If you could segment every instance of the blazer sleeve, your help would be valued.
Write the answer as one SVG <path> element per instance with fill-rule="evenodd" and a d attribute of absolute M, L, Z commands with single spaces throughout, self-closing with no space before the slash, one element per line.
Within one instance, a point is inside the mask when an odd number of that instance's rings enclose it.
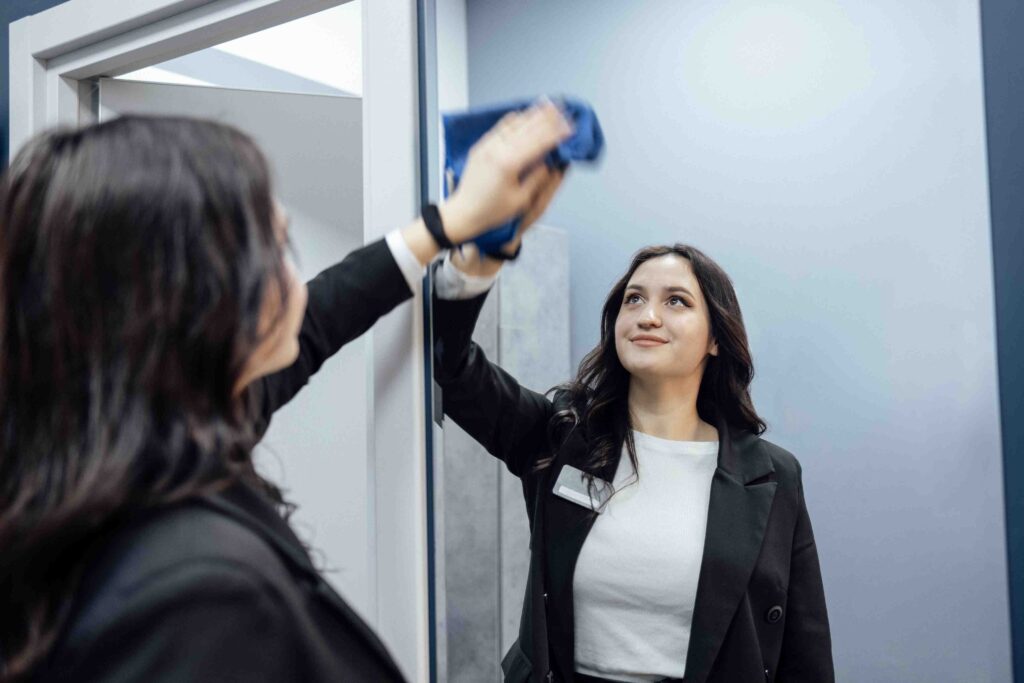
<path fill-rule="evenodd" d="M 554 411 L 552 402 L 545 396 L 522 386 L 508 373 L 488 360 L 481 348 L 472 341 L 472 334 L 487 294 L 469 299 L 453 300 L 433 299 L 434 357 L 434 376 L 442 390 L 443 411 L 489 452 L 503 461 L 512 473 L 520 477 L 529 474 L 537 460 L 549 454 L 547 426 Z"/>
<path fill-rule="evenodd" d="M 833 683 L 835 679 L 833 665 L 830 631 L 819 561 L 800 476 L 798 488 L 799 507 L 792 551 L 785 631 L 775 680 L 779 683 Z"/>
<path fill-rule="evenodd" d="M 106 609 L 103 623 L 72 649 L 58 671 L 43 680 L 73 680 L 79 683 L 98 683 L 102 681 L 146 681 L 152 683 L 196 681 L 249 681 L 256 683 L 292 680 L 303 667 L 296 638 L 298 629 L 281 598 L 254 573 L 227 562 L 206 561 L 181 564 L 146 582 L 146 586 L 123 595 Z"/>
<path fill-rule="evenodd" d="M 292 365 L 261 380 L 260 397 L 261 428 L 265 430 L 273 413 L 297 394 L 328 358 L 369 329 L 378 319 L 413 295 L 384 238 L 351 252 L 342 262 L 323 271 L 307 284 L 308 296 L 307 305 L 299 336 L 300 355 Z"/>

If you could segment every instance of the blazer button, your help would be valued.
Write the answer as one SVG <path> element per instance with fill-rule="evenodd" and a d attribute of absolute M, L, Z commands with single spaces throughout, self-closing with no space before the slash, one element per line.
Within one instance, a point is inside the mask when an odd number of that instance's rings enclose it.
<path fill-rule="evenodd" d="M 771 624 L 774 624 L 780 621 L 783 615 L 783 608 L 777 605 L 770 608 L 767 612 L 765 616 L 766 621 Z"/>

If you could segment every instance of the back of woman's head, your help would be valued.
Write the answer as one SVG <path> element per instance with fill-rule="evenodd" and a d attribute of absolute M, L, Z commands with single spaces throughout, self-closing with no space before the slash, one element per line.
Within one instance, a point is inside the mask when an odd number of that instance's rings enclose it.
<path fill-rule="evenodd" d="M 241 475 L 255 477 L 247 454 L 253 440 L 253 398 L 235 386 L 259 338 L 261 303 L 269 287 L 284 287 L 281 250 L 274 228 L 274 205 L 266 162 L 253 142 L 235 129 L 210 122 L 176 118 L 127 117 L 83 129 L 50 132 L 33 139 L 13 160 L 0 185 L 0 544 L 4 557 L 0 569 L 0 679 L 13 678 L 47 652 L 59 628 L 84 553 L 104 529 L 140 509 L 182 498 Z"/>

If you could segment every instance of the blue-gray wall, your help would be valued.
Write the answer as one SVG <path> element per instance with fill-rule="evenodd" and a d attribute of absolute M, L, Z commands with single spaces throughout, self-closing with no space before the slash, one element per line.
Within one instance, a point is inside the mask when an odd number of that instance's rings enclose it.
<path fill-rule="evenodd" d="M 545 221 L 570 233 L 573 360 L 596 343 L 600 302 L 634 250 L 646 244 L 686 240 L 706 250 L 732 274 L 743 306 L 758 371 L 754 399 L 771 426 L 768 437 L 795 452 L 804 464 L 806 488 L 822 561 L 840 681 L 905 682 L 1011 680 L 1002 474 L 978 3 L 958 0 L 803 2 L 648 0 L 642 3 L 613 2 L 468 0 L 470 101 L 479 104 L 547 92 L 576 94 L 593 102 L 608 135 L 608 153 L 600 170 L 576 169 Z"/>
<path fill-rule="evenodd" d="M 992 233 L 1001 397 L 1002 424 L 1012 616 L 1014 627 L 1014 662 L 1018 680 L 1024 680 L 1024 494 L 1024 401 L 1024 231 L 1024 39 L 1024 6 L 1016 0 L 985 0 L 982 4 L 982 21 Z"/>

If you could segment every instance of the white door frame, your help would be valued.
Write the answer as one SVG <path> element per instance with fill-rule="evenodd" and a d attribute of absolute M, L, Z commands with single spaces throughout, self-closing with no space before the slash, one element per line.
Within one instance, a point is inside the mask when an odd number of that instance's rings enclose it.
<path fill-rule="evenodd" d="M 123 74 L 341 4 L 348 0 L 69 0 L 64 4 L 10 24 L 10 148 L 12 156 L 31 135 L 55 125 L 80 125 L 92 122 L 90 78 Z M 423 398 L 422 301 L 420 293 L 378 323 L 368 340 L 370 380 L 368 439 L 370 575 L 374 580 L 371 620 L 411 681 L 428 679 L 427 548 L 425 504 L 425 432 Z M 416 2 L 412 0 L 363 0 L 363 131 L 364 239 L 368 242 L 408 222 L 418 209 Z"/>

